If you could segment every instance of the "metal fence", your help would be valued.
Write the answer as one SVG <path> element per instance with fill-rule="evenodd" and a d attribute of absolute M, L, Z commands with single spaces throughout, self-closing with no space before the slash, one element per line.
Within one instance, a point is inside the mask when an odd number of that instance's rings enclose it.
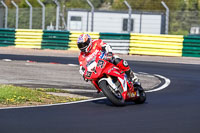
<path fill-rule="evenodd" d="M 149 25 L 146 23 L 150 23 L 153 27 L 151 31 L 158 30 L 154 33 L 164 33 L 166 28 L 162 31 L 157 28 L 163 27 L 163 24 L 166 19 L 164 19 L 164 12 L 143 12 L 133 11 L 126 1 L 125 2 L 127 6 L 127 10 L 123 11 L 103 11 L 95 10 L 91 2 L 87 0 L 88 4 L 91 6 L 91 10 L 78 10 L 81 12 L 76 12 L 75 16 L 76 17 L 72 16 L 72 18 L 68 17 L 70 9 L 65 10 L 65 8 L 60 6 L 59 2 L 55 0 L 54 2 L 55 6 L 50 8 L 51 7 L 45 7 L 41 8 L 41 6 L 37 8 L 31 6 L 27 0 L 26 1 L 30 8 L 18 8 L 18 6 L 13 0 L 12 3 L 13 7 L 9 9 L 2 0 L 0 8 L 4 12 L 1 12 L 1 16 L 0 21 L 5 25 L 0 27 L 1 28 L 12 28 L 35 29 L 45 29 L 64 30 L 62 29 L 68 30 L 72 30 L 69 24 L 73 23 L 72 21 L 78 21 L 79 18 L 77 16 L 85 11 L 87 15 L 80 19 L 84 23 L 80 26 L 87 25 L 87 30 L 83 28 L 78 31 L 89 31 L 104 32 L 103 29 L 110 28 L 112 25 L 112 29 L 118 29 L 120 23 L 120 28 L 117 32 L 129 33 L 132 32 L 138 32 L 145 33 L 140 29 L 144 28 Z M 79 23 L 74 22 L 74 25 L 75 26 L 80 25 Z M 6 7 L 8 10 L 8 14 L 6 14 Z M 158 23 L 152 24 L 156 21 L 160 21 Z M 43 22 L 45 22 L 45 26 L 43 28 Z M 155 15 L 153 16 L 148 17 L 148 15 Z M 45 14 L 44 20 L 43 18 L 43 14 Z M 149 31 L 146 32 L 150 34 L 150 29 Z M 102 26 L 99 25 L 100 22 Z M 2 17 L 2 13 L 4 14 Z M 76 31 L 79 29 L 75 29 Z M 159 25 L 156 27 L 154 26 Z M 112 31 L 115 32 L 115 30 Z M 110 25 L 107 24 L 112 24 Z"/>
<path fill-rule="evenodd" d="M 24 29 L 29 29 L 30 22 L 29 21 L 30 12 L 29 14 L 29 8 L 19 8 L 18 21 L 18 26 L 17 28 Z M 32 29 L 42 29 L 42 8 L 33 8 L 32 19 Z M 52 25 L 50 24 L 55 25 L 56 21 L 56 13 L 55 8 L 46 8 L 45 13 L 45 27 Z M 8 20 L 7 27 L 10 28 L 16 28 L 16 15 L 16 10 L 12 8 L 13 9 L 9 9 L 8 16 Z M 2 26 L 3 29 L 4 27 L 3 24 L 4 24 L 5 26 L 5 19 L 2 19 L 3 17 L 1 19 L 1 24 L 2 23 L 4 23 L 0 26 Z M 3 14 L 2 16 L 4 16 Z"/>
<path fill-rule="evenodd" d="M 200 35 L 200 11 L 176 11 L 170 10 L 169 15 L 169 20 L 168 18 L 167 9 L 166 5 L 163 4 L 165 11 L 149 12 L 144 12 L 146 11 L 140 12 L 136 11 L 127 7 L 127 11 L 104 11 L 94 10 L 94 15 L 91 11 L 93 10 L 86 10 L 82 9 L 74 15 L 75 17 L 69 17 L 69 11 L 74 11 L 68 7 L 67 10 L 59 5 L 55 4 L 55 7 L 45 7 L 45 17 L 43 21 L 43 9 L 44 8 L 38 7 L 34 7 L 32 11 L 32 29 L 63 30 L 71 30 L 75 27 L 74 31 L 82 31 L 107 32 L 103 28 L 108 30 L 111 32 L 130 33 L 128 32 L 135 33 L 157 33 L 181 34 L 185 35 L 189 34 L 191 29 L 196 26 L 195 32 Z M 0 3 L 0 28 L 11 28 L 30 29 L 30 8 L 19 8 L 18 13 L 18 21 L 16 24 L 16 7 L 8 8 L 8 13 L 6 16 L 6 9 L 4 4 Z M 79 23 L 80 18 L 77 17 L 79 15 L 83 15 L 85 11 L 86 17 L 81 18 L 82 23 Z M 110 17 L 118 16 L 120 15 L 123 17 L 114 19 Z M 152 16 L 153 15 L 161 15 L 159 16 Z M 43 29 L 43 22 L 45 23 Z M 109 30 L 109 28 L 114 30 Z M 121 29 L 117 31 L 116 29 Z M 84 26 L 86 27 L 84 30 Z M 152 28 L 148 28 L 148 26 Z M 104 13 L 106 14 L 99 14 Z M 157 28 L 160 27 L 160 29 Z"/>

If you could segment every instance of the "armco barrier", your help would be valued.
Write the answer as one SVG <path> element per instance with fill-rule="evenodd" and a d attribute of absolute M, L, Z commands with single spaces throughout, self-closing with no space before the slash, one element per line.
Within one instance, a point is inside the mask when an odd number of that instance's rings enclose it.
<path fill-rule="evenodd" d="M 52 31 L 44 30 L 43 32 L 42 41 L 41 48 L 44 49 L 54 49 L 65 50 L 69 49 L 69 45 L 70 39 L 69 41 L 70 32 L 68 31 Z"/>
<path fill-rule="evenodd" d="M 183 56 L 196 57 L 200 57 L 200 36 L 196 36 L 168 35 L 162 35 L 142 34 L 130 33 L 132 34 L 122 33 L 110 33 L 88 32 L 62 31 L 33 30 L 25 29 L 0 29 L 0 47 L 13 46 L 23 48 L 27 48 L 50 49 L 55 49 L 74 50 L 78 50 L 77 45 L 77 39 L 81 34 L 86 33 L 91 35 L 92 39 L 101 39 L 105 42 L 111 45 L 114 53 L 129 54 L 149 55 L 170 56 Z"/>
<path fill-rule="evenodd" d="M 183 56 L 194 57 L 200 57 L 200 36 L 184 36 L 183 47 Z"/>
<path fill-rule="evenodd" d="M 67 31 L 46 31 L 38 30 L 20 29 L 16 29 L 15 38 L 15 43 L 16 47 L 25 48 L 31 48 L 48 49 L 68 49 L 69 36 L 69 32 Z"/>
<path fill-rule="evenodd" d="M 69 44 L 70 50 L 78 50 L 77 45 L 77 40 L 80 35 L 84 33 L 85 34 L 89 34 L 90 35 L 92 39 L 99 39 L 100 35 L 99 37 L 99 32 L 79 32 L 71 31 L 70 33 L 69 40 L 70 40 Z"/>
<path fill-rule="evenodd" d="M 100 33 L 100 39 L 101 39 L 106 43 L 110 45 L 111 45 L 112 48 L 114 53 L 128 54 L 129 52 L 130 35 L 131 34 L 123 33 Z"/>
<path fill-rule="evenodd" d="M 14 45 L 15 37 L 15 29 L 0 29 L 0 47 L 14 46 L 15 44 Z"/>
<path fill-rule="evenodd" d="M 131 34 L 130 41 L 130 47 L 129 54 L 133 54 L 148 55 L 152 55 L 169 56 L 182 56 L 182 50 L 183 46 L 182 44 L 183 40 L 183 36 L 173 35 L 161 35 L 143 34 Z"/>
<path fill-rule="evenodd" d="M 71 34 L 69 38 L 70 42 L 69 43 L 70 50 L 78 50 L 77 45 L 77 40 L 80 35 L 84 33 L 84 34 L 88 34 L 90 35 L 92 39 L 99 39 L 99 38 L 103 40 L 106 43 L 112 46 L 114 54 L 115 53 L 128 54 L 129 46 L 129 44 L 130 34 L 113 33 L 107 33 L 91 32 L 74 32 L 72 31 L 70 32 Z"/>
<path fill-rule="evenodd" d="M 15 45 L 16 47 L 25 48 L 39 48 L 40 50 L 41 46 L 43 31 L 41 30 L 37 30 L 21 29 L 16 29 L 15 38 Z"/>

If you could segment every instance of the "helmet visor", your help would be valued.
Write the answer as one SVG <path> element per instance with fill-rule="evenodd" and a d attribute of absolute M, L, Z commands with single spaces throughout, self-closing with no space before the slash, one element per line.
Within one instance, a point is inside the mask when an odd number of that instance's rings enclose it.
<path fill-rule="evenodd" d="M 78 47 L 82 52 L 86 52 L 87 47 L 89 46 L 90 40 L 89 38 L 86 42 L 82 42 L 78 43 Z"/>

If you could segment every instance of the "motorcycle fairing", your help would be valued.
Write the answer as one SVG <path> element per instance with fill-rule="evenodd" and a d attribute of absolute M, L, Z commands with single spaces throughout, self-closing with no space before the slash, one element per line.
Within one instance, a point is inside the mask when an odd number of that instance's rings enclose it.
<path fill-rule="evenodd" d="M 112 86 L 114 90 L 117 89 L 118 89 L 114 84 L 111 77 L 116 77 L 120 84 L 122 89 L 122 95 L 124 99 L 128 99 L 126 98 L 130 96 L 127 96 L 127 94 L 129 89 L 133 89 L 132 88 L 128 83 L 126 74 L 121 70 L 113 64 L 106 60 L 104 60 L 105 53 L 101 51 L 100 51 L 96 56 L 89 61 L 87 63 L 85 72 L 84 76 L 85 75 L 87 79 L 91 80 L 92 84 L 96 87 L 97 90 L 101 91 L 101 89 L 98 84 L 103 80 L 107 80 L 105 81 Z"/>

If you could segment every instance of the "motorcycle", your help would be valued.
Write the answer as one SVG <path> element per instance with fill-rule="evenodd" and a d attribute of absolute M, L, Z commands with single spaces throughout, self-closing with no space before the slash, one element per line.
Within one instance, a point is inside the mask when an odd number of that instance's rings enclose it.
<path fill-rule="evenodd" d="M 99 51 L 97 51 L 96 56 L 95 56 L 87 62 L 86 66 L 84 66 L 85 70 L 83 77 L 88 81 L 91 81 L 92 83 L 98 91 L 99 92 L 103 91 L 103 93 L 111 102 L 112 103 L 117 106 L 123 106 L 128 101 L 133 101 L 137 104 L 141 104 L 145 102 L 146 100 L 146 94 L 144 90 L 141 85 L 133 85 L 132 82 L 129 82 L 125 73 L 113 64 L 110 62 L 106 60 L 106 56 L 105 52 Z"/>

